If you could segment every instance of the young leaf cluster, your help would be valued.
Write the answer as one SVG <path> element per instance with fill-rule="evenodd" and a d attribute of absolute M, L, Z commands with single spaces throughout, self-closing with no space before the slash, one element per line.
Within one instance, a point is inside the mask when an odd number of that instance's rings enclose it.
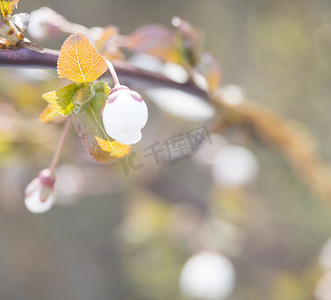
<path fill-rule="evenodd" d="M 42 120 L 49 122 L 58 120 L 59 116 L 73 118 L 74 126 L 89 154 L 97 161 L 103 163 L 110 163 L 120 158 L 129 154 L 131 146 L 122 144 L 108 136 L 104 128 L 100 113 L 102 108 L 110 93 L 110 88 L 106 82 L 96 81 L 107 69 L 107 65 L 102 57 L 95 49 L 86 37 L 81 34 L 73 34 L 64 43 L 61 49 L 58 61 L 57 69 L 59 77 L 68 79 L 75 82 L 56 90 L 41 95 L 43 99 L 48 102 L 49 106 L 42 114 Z"/>

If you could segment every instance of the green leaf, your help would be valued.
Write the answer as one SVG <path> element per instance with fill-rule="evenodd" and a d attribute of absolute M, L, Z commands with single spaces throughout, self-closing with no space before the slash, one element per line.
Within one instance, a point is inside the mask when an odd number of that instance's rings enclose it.
<path fill-rule="evenodd" d="M 101 110 L 110 93 L 110 88 L 105 82 L 98 82 L 94 84 L 95 94 L 89 106 L 85 109 L 79 112 L 77 116 L 74 119 L 74 126 L 82 140 L 82 142 L 91 156 L 98 162 L 108 164 L 113 162 L 122 157 L 127 156 L 130 152 L 131 146 L 122 144 L 115 140 L 114 140 L 107 135 L 104 128 L 101 116 Z"/>
<path fill-rule="evenodd" d="M 50 92 L 42 94 L 42 99 L 46 100 L 49 104 L 53 110 L 57 112 L 63 116 L 67 116 L 71 114 L 74 110 L 76 105 L 72 102 L 72 98 L 78 86 L 74 83 L 67 86 L 61 88 L 55 91 Z"/>
<path fill-rule="evenodd" d="M 95 94 L 94 86 L 90 83 L 83 83 L 81 84 L 75 84 L 77 85 L 77 89 L 74 93 L 72 97 L 72 101 L 76 106 L 75 110 L 73 111 L 77 114 L 82 109 L 86 108 L 89 104 L 93 98 Z"/>

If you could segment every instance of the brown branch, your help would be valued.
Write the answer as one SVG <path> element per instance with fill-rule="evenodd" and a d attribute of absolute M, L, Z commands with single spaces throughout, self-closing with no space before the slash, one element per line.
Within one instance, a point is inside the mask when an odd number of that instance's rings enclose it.
<path fill-rule="evenodd" d="M 140 87 L 149 87 L 154 86 L 178 89 L 203 98 L 207 100 L 208 98 L 208 94 L 197 86 L 194 82 L 190 81 L 183 84 L 175 82 L 166 77 L 156 73 L 136 68 L 125 62 L 114 62 L 113 64 L 118 75 L 121 81 L 127 84 Z M 39 69 L 44 68 L 56 68 L 59 51 L 42 48 L 32 46 L 36 49 L 23 48 L 8 50 L 0 50 L 0 67 L 11 68 L 35 68 Z"/>
<path fill-rule="evenodd" d="M 21 48 L 17 49 L 10 50 L 4 49 L 0 50 L 0 67 L 15 68 L 56 68 L 57 61 L 58 55 L 57 51 L 47 50 L 42 49 L 41 51 L 36 51 L 26 48 Z"/>

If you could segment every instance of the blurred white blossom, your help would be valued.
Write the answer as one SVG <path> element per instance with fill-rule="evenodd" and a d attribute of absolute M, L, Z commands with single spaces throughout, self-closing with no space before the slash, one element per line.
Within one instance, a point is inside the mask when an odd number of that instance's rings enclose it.
<path fill-rule="evenodd" d="M 164 64 L 162 70 L 162 74 L 174 81 L 180 83 L 184 83 L 188 81 L 189 77 L 186 70 L 181 66 L 177 64 L 170 62 L 168 62 Z"/>
<path fill-rule="evenodd" d="M 57 196 L 57 205 L 71 205 L 77 202 L 81 196 L 84 188 L 84 184 L 85 180 L 83 172 L 80 168 L 74 165 L 68 164 L 60 166 L 57 170 L 57 179 L 56 184 Z"/>
<path fill-rule="evenodd" d="M 202 89 L 206 91 L 210 90 L 209 89 L 209 85 L 207 80 L 202 74 L 198 73 L 194 72 L 196 73 L 193 73 L 193 79 L 194 83 Z"/>
<path fill-rule="evenodd" d="M 34 40 L 38 41 L 42 41 L 47 39 L 51 39 L 61 34 L 62 32 L 61 28 L 67 21 L 65 18 L 50 8 L 48 7 L 42 7 L 30 13 L 30 22 L 27 30 L 29 34 Z"/>
<path fill-rule="evenodd" d="M 211 143 L 207 141 L 204 141 L 199 147 L 195 153 L 193 157 L 197 162 L 203 165 L 211 166 L 214 163 L 215 157 L 220 149 L 229 143 L 227 141 L 222 135 L 213 133 L 211 134 L 210 135 Z"/>
<path fill-rule="evenodd" d="M 207 251 L 205 251 L 191 257 L 186 263 L 181 271 L 180 280 L 180 289 L 183 294 L 189 298 L 193 299 L 210 300 L 219 300 L 227 298 L 231 293 L 235 285 L 235 272 L 231 261 L 223 255 Z"/>
<path fill-rule="evenodd" d="M 322 248 L 319 257 L 319 262 L 322 267 L 327 270 L 331 270 L 331 238 L 329 238 L 325 243 Z"/>
<path fill-rule="evenodd" d="M 212 167 L 212 171 L 215 182 L 221 186 L 230 188 L 242 186 L 251 183 L 256 177 L 258 173 L 259 169 L 259 165 L 257 160 L 255 156 L 252 152 L 245 148 L 241 146 L 237 145 L 226 145 L 220 149 L 215 157 L 213 166 Z"/>
<path fill-rule="evenodd" d="M 314 294 L 317 300 L 331 300 L 331 271 L 329 271 L 322 276 L 318 282 L 315 289 Z"/>
<path fill-rule="evenodd" d="M 204 121 L 212 118 L 215 114 L 214 108 L 203 99 L 199 97 L 185 92 L 180 90 L 169 88 L 150 88 L 145 90 L 146 94 L 152 102 L 168 113 L 182 118 L 191 121 Z"/>
<path fill-rule="evenodd" d="M 19 76 L 24 80 L 31 82 L 36 82 L 54 78 L 52 73 L 50 71 L 38 69 L 30 69 L 16 68 L 18 69 L 14 69 L 15 73 Z"/>
<path fill-rule="evenodd" d="M 242 88 L 236 85 L 227 85 L 221 88 L 220 88 L 218 92 L 219 92 L 223 100 L 227 103 L 231 105 L 237 105 L 241 103 L 245 98 L 246 97 L 245 92 Z"/>
<path fill-rule="evenodd" d="M 161 61 L 157 58 L 147 54 L 141 53 L 131 56 L 129 60 L 130 64 L 140 69 L 147 70 L 153 72 L 160 72 L 162 69 L 162 65 Z"/>

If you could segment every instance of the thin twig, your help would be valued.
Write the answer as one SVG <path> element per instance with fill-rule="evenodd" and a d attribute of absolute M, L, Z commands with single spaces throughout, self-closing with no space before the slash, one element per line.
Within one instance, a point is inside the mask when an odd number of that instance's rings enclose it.
<path fill-rule="evenodd" d="M 59 140 L 55 151 L 53 156 L 52 160 L 48 169 L 52 172 L 54 172 L 55 169 L 60 157 L 63 147 L 65 140 L 69 130 L 72 123 L 72 119 L 69 117 L 68 117 L 64 126 L 61 136 Z"/>
<path fill-rule="evenodd" d="M 114 84 L 115 86 L 119 86 L 120 84 L 117 74 L 112 63 L 107 59 L 105 59 L 107 65 L 109 69 L 109 71 L 113 79 Z"/>

